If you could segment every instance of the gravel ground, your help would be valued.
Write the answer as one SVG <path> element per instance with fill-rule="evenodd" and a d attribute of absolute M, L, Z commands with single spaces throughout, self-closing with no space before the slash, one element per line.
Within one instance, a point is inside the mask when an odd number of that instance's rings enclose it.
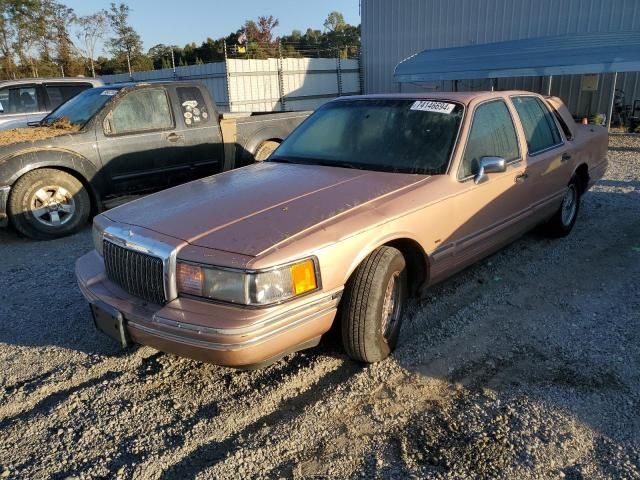
<path fill-rule="evenodd" d="M 400 348 L 391 358 L 368 368 L 355 364 L 329 342 L 258 371 L 240 372 L 163 354 L 146 347 L 121 352 L 93 329 L 73 275 L 74 259 L 91 248 L 90 230 L 66 239 L 42 243 L 29 242 L 8 231 L 0 233 L 0 478 L 343 478 L 640 478 L 640 137 L 616 136 L 611 139 L 610 168 L 606 178 L 584 197 L 578 223 L 568 239 L 550 240 L 532 234 L 430 291 L 425 298 L 413 302 L 403 328 Z"/>

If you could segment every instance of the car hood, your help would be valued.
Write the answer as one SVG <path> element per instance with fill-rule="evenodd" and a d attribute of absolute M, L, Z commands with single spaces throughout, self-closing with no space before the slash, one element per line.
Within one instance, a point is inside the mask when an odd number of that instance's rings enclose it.
<path fill-rule="evenodd" d="M 429 177 L 419 175 L 379 172 L 333 167 L 265 162 L 199 180 L 154 194 L 106 212 L 105 216 L 113 221 L 141 227 L 188 242 L 193 245 L 256 257 L 262 252 L 331 218 L 357 208 L 382 196 L 423 181 Z"/>

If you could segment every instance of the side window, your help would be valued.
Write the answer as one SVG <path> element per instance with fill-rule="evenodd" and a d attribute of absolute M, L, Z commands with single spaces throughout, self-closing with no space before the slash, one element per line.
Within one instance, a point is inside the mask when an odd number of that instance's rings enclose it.
<path fill-rule="evenodd" d="M 56 108 L 63 103 L 67 101 L 86 89 L 90 88 L 90 86 L 86 84 L 70 84 L 68 85 L 46 85 L 46 89 L 49 100 L 49 108 L 52 110 Z"/>
<path fill-rule="evenodd" d="M 516 160 L 520 157 L 516 132 L 511 115 L 506 105 L 502 100 L 482 104 L 476 108 L 462 163 L 460 178 L 466 178 L 478 173 L 480 159 L 485 156 L 495 156 L 504 158 L 508 162 Z"/>
<path fill-rule="evenodd" d="M 529 96 L 524 96 L 520 97 L 513 97 L 513 102 L 520 118 L 525 132 L 529 153 L 532 154 L 560 144 L 562 141 L 558 128 L 551 113 L 546 107 L 538 98 Z"/>
<path fill-rule="evenodd" d="M 8 87 L 0 90 L 1 113 L 8 114 L 39 112 L 36 90 L 35 86 L 25 86 L 23 87 Z"/>
<path fill-rule="evenodd" d="M 108 116 L 111 123 L 111 134 L 117 134 L 165 129 L 173 127 L 173 122 L 170 108 L 165 90 L 160 88 L 143 89 L 136 90 L 127 94 L 117 105 Z"/>
<path fill-rule="evenodd" d="M 188 128 L 208 123 L 210 117 L 210 113 L 205 102 L 201 90 L 195 87 L 178 87 L 176 90 L 180 102 L 184 123 Z"/>

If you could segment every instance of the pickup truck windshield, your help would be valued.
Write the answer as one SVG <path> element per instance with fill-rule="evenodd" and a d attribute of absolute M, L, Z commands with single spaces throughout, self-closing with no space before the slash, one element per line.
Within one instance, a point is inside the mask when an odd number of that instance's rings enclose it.
<path fill-rule="evenodd" d="M 55 122 L 64 118 L 68 119 L 71 125 L 83 126 L 120 90 L 117 88 L 94 88 L 86 90 L 61 105 L 41 121 L 42 125 L 51 125 Z"/>
<path fill-rule="evenodd" d="M 395 172 L 426 174 L 445 174 L 456 140 L 463 114 L 463 107 L 456 103 L 432 100 L 392 99 L 355 99 L 332 102 L 320 108 L 286 139 L 270 159 L 276 162 L 299 163 Z"/>

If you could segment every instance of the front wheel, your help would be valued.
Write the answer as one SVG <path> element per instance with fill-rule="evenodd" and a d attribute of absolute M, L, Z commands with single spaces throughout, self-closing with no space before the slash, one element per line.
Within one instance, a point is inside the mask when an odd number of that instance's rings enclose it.
<path fill-rule="evenodd" d="M 581 197 L 578 179 L 574 176 L 569 183 L 563 198 L 562 203 L 558 210 L 545 226 L 546 233 L 554 237 L 563 237 L 568 235 L 571 231 L 576 222 L 579 210 Z"/>
<path fill-rule="evenodd" d="M 13 224 L 18 231 L 27 237 L 40 240 L 50 239 L 64 236 L 78 231 L 87 221 L 90 214 L 90 198 L 87 191 L 79 180 L 67 173 L 56 169 L 39 169 L 27 173 L 16 182 L 12 189 L 9 201 L 9 214 Z"/>
<path fill-rule="evenodd" d="M 341 307 L 342 336 L 344 348 L 350 357 L 361 362 L 371 363 L 383 360 L 395 349 L 398 339 L 407 296 L 407 276 L 404 256 L 397 249 L 385 246 L 377 249 L 372 253 L 359 265 L 346 286 Z"/>

